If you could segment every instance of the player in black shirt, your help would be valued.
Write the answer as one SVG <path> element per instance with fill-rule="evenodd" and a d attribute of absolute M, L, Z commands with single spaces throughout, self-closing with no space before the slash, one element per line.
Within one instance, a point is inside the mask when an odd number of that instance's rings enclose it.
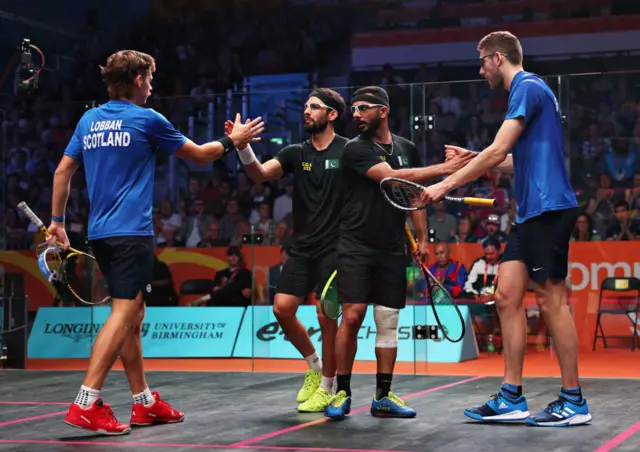
<path fill-rule="evenodd" d="M 417 413 L 390 391 L 392 376 L 397 353 L 397 334 L 399 310 L 404 308 L 406 303 L 405 212 L 394 207 L 386 201 L 378 184 L 384 177 L 396 177 L 423 183 L 431 179 L 452 173 L 463 165 L 458 161 L 422 168 L 416 146 L 409 141 L 390 132 L 388 124 L 389 100 L 386 91 L 378 87 L 364 87 L 355 92 L 351 109 L 361 134 L 347 143 L 340 162 L 344 180 L 344 205 L 340 225 L 340 236 L 337 247 L 339 300 L 342 305 L 343 313 L 336 340 L 337 376 L 337 394 L 324 414 L 335 419 L 342 419 L 349 411 L 351 403 L 350 377 L 357 347 L 358 333 L 366 314 L 368 303 L 374 304 L 374 316 L 376 324 L 377 390 L 371 409 L 372 414 L 387 417 L 413 417 Z M 426 211 L 416 211 L 411 214 L 418 241 L 421 258 L 428 254 Z"/>
<path fill-rule="evenodd" d="M 287 174 L 294 174 L 294 188 L 292 209 L 294 234 L 288 256 L 280 277 L 274 301 L 274 314 L 287 337 L 309 364 L 310 369 L 306 375 L 304 384 L 297 396 L 298 410 L 304 412 L 323 412 L 333 397 L 333 383 L 336 369 L 335 354 L 335 337 L 337 330 L 337 321 L 325 318 L 318 308 L 318 316 L 322 334 L 322 362 L 318 356 L 305 327 L 296 317 L 298 307 L 315 287 L 318 295 L 335 269 L 335 249 L 338 238 L 338 228 L 343 199 L 340 193 L 341 173 L 340 160 L 343 149 L 348 140 L 334 133 L 334 123 L 342 114 L 346 108 L 345 102 L 339 94 L 332 90 L 320 88 L 311 93 L 304 107 L 305 130 L 312 133 L 311 139 L 282 149 L 275 158 L 262 164 L 257 161 L 250 147 L 237 151 L 249 177 L 257 183 L 280 178 Z"/>

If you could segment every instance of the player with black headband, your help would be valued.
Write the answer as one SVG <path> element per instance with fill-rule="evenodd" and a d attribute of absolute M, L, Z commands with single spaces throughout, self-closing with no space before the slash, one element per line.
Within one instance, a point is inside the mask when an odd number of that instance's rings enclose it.
<path fill-rule="evenodd" d="M 390 391 L 397 352 L 398 337 L 397 333 L 399 312 L 406 304 L 405 213 L 389 204 L 381 193 L 378 182 L 387 177 L 396 177 L 421 183 L 451 173 L 462 166 L 460 160 L 452 159 L 448 163 L 422 168 L 415 144 L 390 132 L 388 122 L 390 106 L 387 92 L 378 86 L 360 88 L 354 93 L 351 110 L 360 132 L 359 136 L 349 141 L 342 154 L 344 206 L 340 223 L 340 236 L 337 247 L 338 297 L 343 309 L 343 313 L 336 340 L 337 376 L 337 393 L 325 413 L 330 418 L 341 419 L 350 412 L 351 400 L 350 378 L 357 347 L 358 333 L 366 314 L 368 303 L 374 304 L 374 316 L 376 327 L 377 389 L 371 408 L 372 416 L 412 418 L 417 413 Z M 426 215 L 424 211 L 411 212 L 422 258 L 428 253 Z"/>
<path fill-rule="evenodd" d="M 318 355 L 305 327 L 296 316 L 298 307 L 315 287 L 319 294 L 335 268 L 335 248 L 338 237 L 338 225 L 343 198 L 340 193 L 340 157 L 347 139 L 334 133 L 334 125 L 346 108 L 343 98 L 336 92 L 330 89 L 318 88 L 311 93 L 304 107 L 305 130 L 311 133 L 311 139 L 285 147 L 272 159 L 262 164 L 257 161 L 250 146 L 238 150 L 239 156 L 249 177 L 257 183 L 278 179 L 289 173 L 294 175 L 294 189 L 292 210 L 294 234 L 286 263 L 282 271 L 274 302 L 274 313 L 286 336 L 306 360 L 310 368 L 305 377 L 303 386 L 297 396 L 298 410 L 302 412 L 323 412 L 333 397 L 333 384 L 336 370 L 334 341 L 337 330 L 337 321 L 325 318 L 318 308 L 318 317 L 322 335 L 322 361 Z M 233 124 L 227 121 L 227 133 L 232 130 Z"/>

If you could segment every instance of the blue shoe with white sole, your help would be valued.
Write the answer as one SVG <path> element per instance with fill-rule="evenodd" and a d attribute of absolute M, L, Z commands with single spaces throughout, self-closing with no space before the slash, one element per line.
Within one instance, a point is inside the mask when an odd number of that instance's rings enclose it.
<path fill-rule="evenodd" d="M 584 397 L 579 403 L 571 401 L 561 395 L 556 401 L 552 402 L 543 410 L 538 413 L 531 415 L 525 422 L 530 425 L 544 427 L 566 427 L 570 426 L 583 425 L 588 423 L 592 420 L 586 399 Z"/>
<path fill-rule="evenodd" d="M 506 397 L 499 392 L 491 397 L 484 405 L 464 410 L 466 416 L 475 420 L 486 422 L 516 422 L 526 420 L 530 415 L 526 398 L 523 396 L 513 399 Z"/>

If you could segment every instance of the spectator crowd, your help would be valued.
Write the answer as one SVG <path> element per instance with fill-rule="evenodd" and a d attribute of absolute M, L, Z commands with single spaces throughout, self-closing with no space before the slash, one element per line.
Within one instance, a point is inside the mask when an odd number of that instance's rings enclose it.
<path fill-rule="evenodd" d="M 325 64 L 327 56 L 318 49 L 347 45 L 357 7 L 346 4 L 337 16 L 334 8 L 293 7 L 286 2 L 272 1 L 259 8 L 248 7 L 248 2 L 234 2 L 234 7 L 197 13 L 184 7 L 176 17 L 151 16 L 119 31 L 115 43 L 149 52 L 157 58 L 159 68 L 150 104 L 182 130 L 190 117 L 200 117 L 204 105 L 250 74 L 310 71 Z M 631 73 L 572 78 L 560 100 L 565 119 L 567 159 L 573 183 L 583 211 L 575 226 L 573 241 L 615 240 L 637 240 L 640 235 L 640 99 L 637 95 L 640 76 Z M 0 99 L 2 135 L 5 139 L 2 166 L 4 176 L 0 223 L 3 249 L 30 249 L 39 241 L 38 233 L 14 206 L 24 199 L 47 224 L 50 214 L 52 175 L 80 115 L 91 105 L 83 100 L 104 98 L 104 88 L 96 69 L 105 57 L 88 50 L 80 44 L 72 78 L 47 89 L 48 83 L 33 95 Z M 192 172 L 175 197 L 159 199 L 153 213 L 157 247 L 222 247 L 243 245 L 243 236 L 252 232 L 261 236 L 261 245 L 282 245 L 293 232 L 291 217 L 293 182 L 290 177 L 268 183 L 254 184 L 241 170 L 237 174 L 221 163 L 208 172 Z M 366 82 L 386 86 L 391 99 L 391 128 L 394 133 L 414 140 L 426 165 L 443 161 L 445 142 L 479 151 L 491 143 L 507 109 L 507 93 L 492 93 L 485 82 L 435 83 L 444 76 L 422 66 L 409 77 L 387 64 L 380 72 L 368 75 Z M 457 191 L 456 195 L 497 198 L 496 209 L 438 205 L 426 212 L 434 241 L 452 244 L 482 242 L 489 236 L 503 243 L 515 217 L 511 174 L 493 172 Z M 86 234 L 88 198 L 81 168 L 73 179 L 67 211 L 67 224 L 72 241 L 81 242 Z M 418 106 L 435 119 L 434 128 L 415 130 L 411 118 Z M 338 130 L 349 138 L 355 136 L 356 130 L 348 116 Z M 168 171 L 167 161 L 159 160 L 159 170 Z M 550 83 L 558 96 L 558 85 Z M 420 86 L 406 84 L 418 80 Z"/>

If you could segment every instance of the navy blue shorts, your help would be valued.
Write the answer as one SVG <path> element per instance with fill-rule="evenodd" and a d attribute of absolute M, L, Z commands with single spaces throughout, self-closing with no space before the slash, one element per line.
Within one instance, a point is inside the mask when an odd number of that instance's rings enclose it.
<path fill-rule="evenodd" d="M 140 291 L 145 297 L 151 290 L 151 285 L 155 260 L 155 238 L 151 236 L 121 236 L 94 240 L 90 241 L 90 246 L 100 268 L 107 282 L 111 297 L 118 299 L 135 299 Z"/>
<path fill-rule="evenodd" d="M 542 282 L 549 278 L 554 279 L 565 279 L 568 274 L 568 262 L 570 238 L 579 214 L 579 207 L 564 210 L 548 211 L 527 220 L 520 224 L 513 224 L 501 262 L 514 261 L 520 261 L 525 264 L 531 279 L 538 282 Z"/>

